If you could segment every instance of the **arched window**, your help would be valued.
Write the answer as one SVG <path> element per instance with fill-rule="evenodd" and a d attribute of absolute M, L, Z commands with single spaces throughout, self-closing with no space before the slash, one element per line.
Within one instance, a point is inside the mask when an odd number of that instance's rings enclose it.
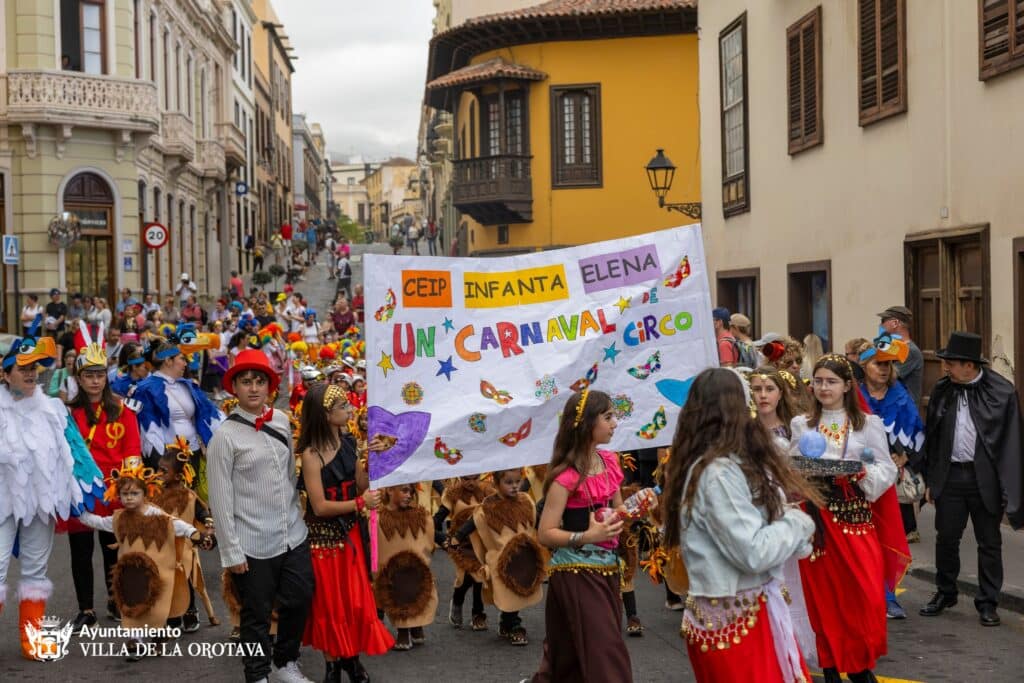
<path fill-rule="evenodd" d="M 65 272 L 68 292 L 102 296 L 114 302 L 116 269 L 113 252 L 114 222 L 116 218 L 113 192 L 105 179 L 95 173 L 84 172 L 76 175 L 66 183 L 62 197 L 64 210 L 78 215 L 81 228 L 81 236 L 74 244 L 65 250 Z"/>

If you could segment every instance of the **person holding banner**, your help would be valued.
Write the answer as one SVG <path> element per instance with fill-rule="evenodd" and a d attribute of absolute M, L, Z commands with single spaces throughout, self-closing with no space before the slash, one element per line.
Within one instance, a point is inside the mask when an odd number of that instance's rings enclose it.
<path fill-rule="evenodd" d="M 788 593 L 782 582 L 784 565 L 793 557 L 808 557 L 815 526 L 810 516 L 786 500 L 787 493 L 815 501 L 821 500 L 811 485 L 791 469 L 762 421 L 750 418 L 745 387 L 735 371 L 717 368 L 703 371 L 694 382 L 679 419 L 665 475 L 665 544 L 669 547 L 679 546 L 690 579 L 682 626 L 691 665 L 699 683 L 746 680 L 768 683 L 810 682 L 810 675 L 798 646 L 787 605 Z"/>
<path fill-rule="evenodd" d="M 343 670 L 352 682 L 369 681 L 369 676 L 359 659 L 359 654 L 380 655 L 389 651 L 396 641 L 377 616 L 377 608 L 369 577 L 368 532 L 363 512 L 380 506 L 380 492 L 369 489 L 366 468 L 360 458 L 355 437 L 345 429 L 351 415 L 351 407 L 342 388 L 334 384 L 317 383 L 311 386 L 303 403 L 300 434 L 296 448 L 302 458 L 302 478 L 308 497 L 306 524 L 309 530 L 315 588 L 302 642 L 322 652 L 326 661 L 326 682 L 338 683 Z M 378 438 L 369 443 L 370 450 L 387 450 Z"/>
<path fill-rule="evenodd" d="M 571 682 L 604 683 L 628 683 L 633 680 L 629 655 L 622 637 L 622 606 L 618 555 L 614 552 L 624 524 L 616 514 L 598 521 L 594 513 L 606 507 L 618 508 L 623 504 L 619 490 L 623 477 L 617 453 L 597 448 L 611 440 L 617 423 L 609 394 L 585 389 L 570 398 L 564 407 L 554 445 L 554 451 L 543 488 L 546 499 L 537 535 L 543 545 L 555 549 L 549 565 L 550 576 L 545 613 L 546 632 L 541 663 L 532 683 Z"/>

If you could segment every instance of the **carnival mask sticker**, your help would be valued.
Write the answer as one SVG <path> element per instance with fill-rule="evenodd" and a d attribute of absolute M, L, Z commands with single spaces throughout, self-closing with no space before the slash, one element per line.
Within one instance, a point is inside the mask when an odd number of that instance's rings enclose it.
<path fill-rule="evenodd" d="M 480 392 L 482 396 L 488 399 L 493 400 L 500 405 L 506 405 L 513 400 L 513 396 L 506 390 L 499 390 L 491 383 L 485 380 L 481 380 L 480 385 Z"/>
<path fill-rule="evenodd" d="M 406 462 L 424 441 L 431 422 L 431 413 L 416 411 L 394 414 L 379 406 L 370 406 L 367 413 L 369 429 L 369 433 L 377 436 L 394 438 L 394 442 L 387 450 L 369 454 L 369 471 L 370 479 L 375 480 L 385 477 Z"/>
<path fill-rule="evenodd" d="M 486 421 L 487 417 L 484 413 L 477 412 L 470 415 L 467 420 L 468 425 L 471 431 L 478 433 L 485 433 L 487 429 Z"/>
<path fill-rule="evenodd" d="M 634 408 L 634 402 L 628 395 L 621 393 L 612 396 L 612 409 L 615 416 L 618 420 L 623 420 L 632 416 Z"/>
<path fill-rule="evenodd" d="M 396 306 L 396 297 L 392 289 L 389 288 L 385 296 L 385 305 L 381 307 L 375 312 L 374 317 L 378 322 L 387 322 L 392 319 Z"/>
<path fill-rule="evenodd" d="M 402 386 L 401 392 L 403 401 L 406 405 L 413 406 L 420 404 L 422 402 L 424 395 L 424 391 L 421 385 L 415 382 L 409 382 Z"/>
<path fill-rule="evenodd" d="M 660 406 L 653 416 L 652 421 L 642 426 L 635 434 L 640 438 L 650 440 L 654 439 L 658 434 L 667 424 L 667 420 L 664 406 Z"/>
<path fill-rule="evenodd" d="M 691 269 L 688 256 L 684 256 L 681 261 L 678 269 L 673 273 L 667 276 L 664 281 L 664 286 L 671 288 L 675 288 L 679 287 L 681 283 L 689 277 L 691 273 Z"/>
<path fill-rule="evenodd" d="M 660 355 L 660 351 L 656 351 L 647 359 L 646 363 L 629 369 L 628 372 L 631 376 L 639 380 L 646 380 L 652 374 L 661 370 Z"/>
<path fill-rule="evenodd" d="M 536 380 L 535 383 L 536 388 L 535 397 L 544 401 L 549 400 L 558 394 L 558 389 L 555 378 L 551 374 L 546 374 L 541 378 Z"/>
<path fill-rule="evenodd" d="M 570 389 L 576 393 L 588 388 L 595 383 L 598 376 L 598 364 L 594 363 L 583 378 L 580 379 L 570 385 Z"/>
<path fill-rule="evenodd" d="M 696 377 L 691 377 L 685 380 L 669 379 L 658 380 L 655 385 L 659 393 L 666 399 L 675 405 L 681 407 L 685 404 L 691 387 Z"/>
<path fill-rule="evenodd" d="M 529 436 L 532 428 L 532 417 L 522 424 L 517 431 L 508 433 L 502 436 L 498 439 L 501 443 L 509 447 L 513 447 Z"/>
<path fill-rule="evenodd" d="M 461 461 L 463 457 L 461 450 L 457 448 L 450 448 L 440 437 L 436 437 L 434 444 L 434 453 L 435 457 L 445 460 L 449 465 L 454 465 Z"/>

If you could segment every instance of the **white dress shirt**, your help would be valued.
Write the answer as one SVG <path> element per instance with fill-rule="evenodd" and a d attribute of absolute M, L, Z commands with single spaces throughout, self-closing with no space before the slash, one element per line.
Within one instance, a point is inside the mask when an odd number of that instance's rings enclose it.
<path fill-rule="evenodd" d="M 969 409 L 966 391 L 956 391 L 957 397 L 957 410 L 952 453 L 951 458 L 952 462 L 966 463 L 974 461 L 977 436 L 976 428 Z M 965 384 L 969 385 L 977 383 L 982 377 L 983 370 L 976 378 Z"/>
<path fill-rule="evenodd" d="M 209 502 L 217 527 L 218 541 L 222 564 L 225 568 L 243 563 L 247 558 L 266 559 L 278 556 L 298 546 L 306 540 L 307 528 L 300 513 L 296 471 L 289 420 L 283 412 L 275 409 L 268 426 L 288 438 L 288 446 L 263 431 L 257 431 L 251 426 L 226 419 L 214 434 L 207 451 L 207 472 L 209 488 Z M 249 423 L 255 423 L 257 416 L 236 407 L 235 412 Z"/>

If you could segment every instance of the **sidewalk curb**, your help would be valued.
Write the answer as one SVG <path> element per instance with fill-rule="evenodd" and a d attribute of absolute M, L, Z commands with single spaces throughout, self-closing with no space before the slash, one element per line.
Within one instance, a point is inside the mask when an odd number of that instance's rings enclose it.
<path fill-rule="evenodd" d="M 1018 613 L 1024 614 L 1024 591 L 1012 587 L 1008 588 L 1004 586 L 999 599 L 999 608 Z M 934 584 L 936 577 L 936 570 L 934 566 L 928 565 L 912 566 L 909 571 L 911 576 Z M 977 596 L 979 589 L 977 582 L 959 578 L 957 582 L 959 591 L 973 597 Z"/>

